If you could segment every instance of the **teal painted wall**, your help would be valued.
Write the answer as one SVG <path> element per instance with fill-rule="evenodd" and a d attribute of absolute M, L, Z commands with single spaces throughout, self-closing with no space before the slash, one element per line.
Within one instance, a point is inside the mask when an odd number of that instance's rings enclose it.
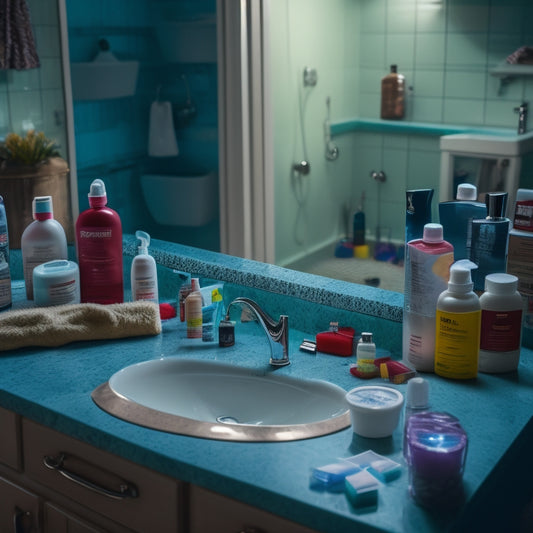
<path fill-rule="evenodd" d="M 525 0 L 273 0 L 273 80 L 276 211 L 276 262 L 287 264 L 337 240 L 344 235 L 343 208 L 348 203 L 350 212 L 356 208 L 364 191 L 367 228 L 372 235 L 378 225 L 384 228 L 383 233 L 400 242 L 404 237 L 404 193 L 407 188 L 433 187 L 437 200 L 440 161 L 438 138 L 396 134 L 352 133 L 333 138 L 341 151 L 338 161 L 326 162 L 324 155 L 323 128 L 326 95 L 332 96 L 332 121 L 354 117 L 379 118 L 380 80 L 389 70 L 390 64 L 397 63 L 411 88 L 407 104 L 407 120 L 436 123 L 516 128 L 518 116 L 512 111 L 522 100 L 533 100 L 533 77 L 516 79 L 501 89 L 498 79 L 488 72 L 521 46 L 533 43 L 533 3 Z M 302 157 L 298 94 L 302 95 L 308 155 L 312 173 L 306 178 L 296 179 L 290 172 L 292 162 Z M 319 78 L 316 88 L 302 90 L 301 71 L 307 65 L 317 68 Z M 379 185 L 368 177 L 371 170 L 384 170 L 388 182 Z M 433 201 L 435 217 L 438 200 Z"/>

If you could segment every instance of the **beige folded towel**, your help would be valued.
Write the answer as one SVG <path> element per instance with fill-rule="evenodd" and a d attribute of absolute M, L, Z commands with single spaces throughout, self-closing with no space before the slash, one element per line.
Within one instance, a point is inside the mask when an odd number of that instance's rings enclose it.
<path fill-rule="evenodd" d="M 157 335 L 162 331 L 158 306 L 151 302 L 139 301 L 137 302 L 106 305 L 89 303 L 81 304 L 74 304 L 9 311 L 0 314 L 0 351 L 4 351 L 29 346 L 57 347 L 74 341 L 112 339 L 148 335 Z"/>

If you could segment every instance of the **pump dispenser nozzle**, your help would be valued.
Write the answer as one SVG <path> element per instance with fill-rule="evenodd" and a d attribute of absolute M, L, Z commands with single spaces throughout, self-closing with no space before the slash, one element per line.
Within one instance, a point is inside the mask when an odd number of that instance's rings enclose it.
<path fill-rule="evenodd" d="M 456 293 L 467 293 L 471 291 L 473 287 L 473 284 L 471 276 L 471 270 L 477 268 L 476 264 L 469 260 L 463 259 L 452 264 L 450 268 L 450 276 L 448 284 L 448 291 Z"/>
<path fill-rule="evenodd" d="M 88 192 L 89 205 L 92 207 L 104 207 L 107 203 L 107 199 L 106 190 L 104 182 L 100 179 L 95 179 L 91 184 L 89 194 Z"/>
<path fill-rule="evenodd" d="M 148 247 L 150 243 L 150 235 L 147 233 L 143 231 L 139 230 L 137 230 L 135 234 L 136 238 L 141 241 L 141 245 L 139 246 L 138 247 L 138 251 L 139 255 L 148 254 Z"/>

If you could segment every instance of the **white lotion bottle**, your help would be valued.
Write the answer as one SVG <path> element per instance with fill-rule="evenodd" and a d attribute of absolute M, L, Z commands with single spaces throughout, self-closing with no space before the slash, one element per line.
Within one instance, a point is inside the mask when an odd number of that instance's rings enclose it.
<path fill-rule="evenodd" d="M 131 279 L 132 301 L 144 300 L 158 303 L 158 284 L 156 263 L 154 259 L 148 252 L 148 247 L 150 243 L 150 235 L 143 231 L 137 230 L 135 236 L 140 240 L 141 244 L 138 248 L 138 255 L 134 257 L 131 268 Z"/>
<path fill-rule="evenodd" d="M 519 280 L 516 276 L 504 273 L 496 273 L 485 276 L 485 291 L 480 298 L 481 312 L 481 327 L 479 365 L 479 371 L 487 373 L 499 373 L 515 371 L 519 363 L 522 329 L 523 310 L 524 306 L 522 298 L 517 289 Z"/>
<path fill-rule="evenodd" d="M 65 232 L 61 224 L 53 218 L 52 196 L 40 196 L 33 199 L 32 208 L 34 221 L 25 228 L 21 238 L 21 248 L 27 300 L 33 300 L 33 272 L 34 268 L 44 263 L 54 260 L 68 260 L 67 242 Z"/>

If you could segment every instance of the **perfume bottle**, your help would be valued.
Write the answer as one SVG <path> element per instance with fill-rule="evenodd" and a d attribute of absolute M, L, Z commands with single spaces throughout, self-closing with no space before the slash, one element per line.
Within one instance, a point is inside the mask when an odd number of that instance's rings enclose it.
<path fill-rule="evenodd" d="M 511 225 L 509 220 L 505 215 L 507 205 L 508 193 L 504 192 L 495 192 L 486 194 L 486 205 L 488 216 L 483 219 L 473 219 L 472 224 L 472 236 L 470 254 L 470 260 L 479 267 L 471 272 L 475 291 L 483 291 L 485 287 L 485 278 L 487 274 L 496 273 L 506 273 L 509 233 Z"/>
<path fill-rule="evenodd" d="M 434 189 L 415 189 L 406 191 L 406 242 L 416 239 L 422 238 L 425 224 L 431 223 L 431 205 Z"/>
<path fill-rule="evenodd" d="M 458 184 L 456 200 L 443 202 L 439 203 L 439 217 L 444 233 L 444 239 L 454 246 L 454 256 L 455 260 L 466 259 L 469 257 L 469 251 L 471 247 L 472 227 L 472 220 L 486 218 L 487 214 L 487 209 L 485 204 L 477 201 L 477 186 L 467 183 Z"/>

